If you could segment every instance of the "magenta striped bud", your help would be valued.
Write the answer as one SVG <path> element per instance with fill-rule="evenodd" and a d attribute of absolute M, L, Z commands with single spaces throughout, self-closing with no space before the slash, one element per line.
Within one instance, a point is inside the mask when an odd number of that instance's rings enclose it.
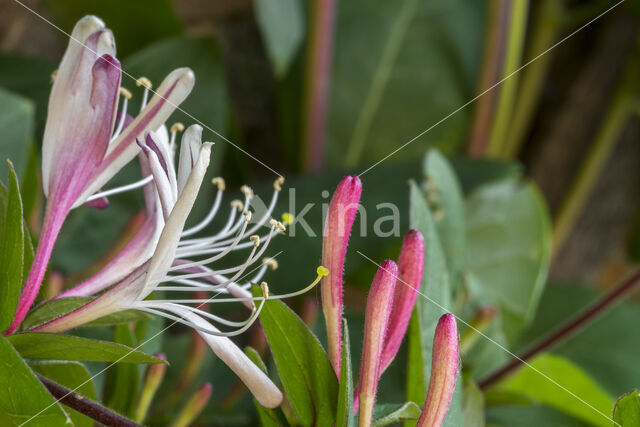
<path fill-rule="evenodd" d="M 359 400 L 360 404 L 359 415 L 359 426 L 369 426 L 371 422 L 381 364 L 381 355 L 385 340 L 385 335 L 393 300 L 394 291 L 398 274 L 398 267 L 393 261 L 387 260 L 381 264 L 373 280 L 367 300 L 365 319 L 364 334 L 360 372 L 360 381 Z"/>
<path fill-rule="evenodd" d="M 341 321 L 343 306 L 343 269 L 346 250 L 351 230 L 355 217 L 362 190 L 361 180 L 357 177 L 347 176 L 341 181 L 332 197 L 325 222 L 322 258 L 322 265 L 329 270 L 330 274 L 322 279 L 321 292 L 322 306 L 327 328 L 329 358 L 338 377 L 340 376 L 341 360 Z"/>
<path fill-rule="evenodd" d="M 454 391 L 458 369 L 459 355 L 457 327 L 455 317 L 451 314 L 445 314 L 440 319 L 436 327 L 433 344 L 431 377 L 426 400 L 421 415 L 416 426 L 423 427 L 437 427 L 442 425 Z"/>
<path fill-rule="evenodd" d="M 419 231 L 412 229 L 405 236 L 398 260 L 399 279 L 396 285 L 391 313 L 384 346 L 382 351 L 380 375 L 386 370 L 398 352 L 408 326 L 422 280 L 424 265 L 424 237 Z"/>

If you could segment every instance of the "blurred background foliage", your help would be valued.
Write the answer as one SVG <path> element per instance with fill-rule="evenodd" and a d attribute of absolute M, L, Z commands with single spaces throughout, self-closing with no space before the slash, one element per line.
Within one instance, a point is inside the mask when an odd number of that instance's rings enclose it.
<path fill-rule="evenodd" d="M 597 16 L 614 4 L 603 0 L 451 0 L 403 0 L 394 2 L 271 0 L 211 1 L 201 0 L 24 1 L 40 17 L 11 0 L 0 0 L 0 178 L 9 173 L 4 158 L 11 158 L 21 179 L 23 199 L 33 233 L 37 236 L 43 199 L 38 182 L 39 154 L 51 76 L 68 42 L 66 34 L 78 18 L 89 13 L 100 16 L 114 32 L 124 73 L 121 85 L 139 94 L 133 80 L 143 74 L 157 84 L 173 67 L 190 66 L 197 76 L 196 88 L 173 119 L 188 124 L 198 121 L 205 127 L 205 138 L 216 142 L 209 176 L 224 175 L 231 193 L 247 182 L 266 202 L 276 172 L 288 178 L 276 212 L 302 215 L 317 236 L 308 236 L 297 223 L 295 236 L 279 237 L 269 251 L 279 256 L 280 268 L 269 275 L 269 285 L 280 293 L 302 287 L 320 261 L 323 206 L 342 175 L 362 173 L 364 215 L 355 222 L 368 233 L 354 233 L 346 266 L 352 353 L 358 356 L 362 335 L 362 310 L 375 266 L 356 254 L 358 250 L 375 260 L 396 256 L 402 237 L 377 237 L 372 230 L 377 220 L 391 213 L 378 205 L 391 202 L 401 210 L 400 235 L 417 222 L 415 215 L 433 215 L 447 266 L 455 311 L 470 322 L 479 308 L 497 304 L 501 312 L 484 333 L 514 351 L 526 347 L 624 277 L 640 259 L 638 81 L 638 1 L 628 0 L 602 17 Z M 640 346 L 633 327 L 640 319 L 640 310 L 633 299 L 616 308 L 535 362 L 556 370 L 559 383 L 570 385 L 584 376 L 592 390 L 584 399 L 604 407 L 640 383 L 636 360 Z M 134 225 L 131 218 L 142 208 L 141 194 L 127 193 L 112 198 L 108 210 L 75 209 L 56 246 L 51 271 L 62 272 L 66 287 L 101 266 Z M 478 425 L 485 423 L 497 425 L 599 425 L 604 421 L 560 398 L 551 401 L 525 377 L 511 379 L 502 391 L 480 396 L 480 413 L 466 404 L 473 401 L 473 389 L 465 388 L 464 423 Z M 214 383 L 213 397 L 199 420 L 208 424 L 253 424 L 250 398 L 225 366 L 206 352 L 198 377 Z M 150 421 L 162 425 L 177 409 L 180 395 L 198 384 L 179 385 L 195 339 L 180 326 L 144 345 L 147 352 L 164 351 L 175 369 L 169 369 Z M 477 381 L 505 362 L 507 353 L 482 338 L 463 356 L 465 379 Z M 400 403 L 407 367 L 398 361 L 382 379 L 380 401 Z M 138 374 L 111 373 L 93 380 L 108 405 L 126 412 L 125 403 L 109 399 L 115 381 L 137 381 Z M 323 336 L 323 321 L 317 321 L 319 295 L 316 291 L 290 304 Z M 115 339 L 132 344 L 162 327 L 161 320 L 146 321 L 136 337 L 116 328 Z M 191 220 L 197 222 L 209 208 L 214 188 L 204 186 Z M 416 180 L 428 211 L 417 214 L 415 198 L 409 203 L 408 179 Z M 130 165 L 109 184 L 114 186 L 138 179 L 137 165 Z M 92 328 L 77 333 L 107 339 L 114 337 L 112 329 Z M 244 341 L 263 351 L 260 331 L 255 327 Z M 569 35 L 568 39 L 538 59 L 538 55 Z M 90 362 L 89 369 L 95 373 L 102 365 Z M 397 360 L 407 358 L 404 346 Z M 126 386 L 135 394 L 135 383 Z"/>

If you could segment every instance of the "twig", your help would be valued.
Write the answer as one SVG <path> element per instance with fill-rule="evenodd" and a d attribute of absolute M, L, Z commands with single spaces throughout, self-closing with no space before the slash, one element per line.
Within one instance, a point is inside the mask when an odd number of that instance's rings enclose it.
<path fill-rule="evenodd" d="M 526 361 L 541 353 L 550 349 L 559 343 L 565 340 L 579 331 L 610 309 L 618 302 L 625 298 L 636 286 L 640 284 L 640 269 L 637 269 L 626 279 L 589 307 L 546 337 L 542 339 L 536 344 L 522 353 L 517 357 L 512 359 L 505 365 L 489 376 L 479 382 L 479 388 L 485 389 L 496 383 L 521 366 Z"/>
<path fill-rule="evenodd" d="M 132 421 L 70 390 L 38 374 L 38 378 L 51 394 L 56 399 L 61 403 L 107 426 L 122 427 L 135 427 L 140 425 Z"/>

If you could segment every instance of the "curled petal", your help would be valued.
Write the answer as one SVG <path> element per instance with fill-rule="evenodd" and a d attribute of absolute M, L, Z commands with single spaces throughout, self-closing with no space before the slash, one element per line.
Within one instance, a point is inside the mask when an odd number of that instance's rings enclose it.
<path fill-rule="evenodd" d="M 177 176 L 178 191 L 181 192 L 183 189 L 190 172 L 196 162 L 202 139 L 202 127 L 198 125 L 192 125 L 186 129 L 182 137 Z"/>
<path fill-rule="evenodd" d="M 458 372 L 458 337 L 456 321 L 454 316 L 450 314 L 445 314 L 440 319 L 436 328 L 433 345 L 431 377 L 424 407 L 417 425 L 421 427 L 437 427 L 442 425 L 452 397 Z"/>
<path fill-rule="evenodd" d="M 362 187 L 359 177 L 347 176 L 341 181 L 333 195 L 330 203 L 326 220 L 323 240 L 322 263 L 331 273 L 322 279 L 321 292 L 322 306 L 327 328 L 329 357 L 336 375 L 340 376 L 341 354 L 341 343 L 342 289 L 343 271 L 346 249 L 360 198 Z"/>

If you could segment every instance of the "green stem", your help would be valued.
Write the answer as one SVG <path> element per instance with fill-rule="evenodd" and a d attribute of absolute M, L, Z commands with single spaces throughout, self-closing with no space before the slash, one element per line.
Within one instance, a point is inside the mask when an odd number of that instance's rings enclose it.
<path fill-rule="evenodd" d="M 587 155 L 585 160 L 581 166 L 577 176 L 572 184 L 567 197 L 564 201 L 556 217 L 553 234 L 554 253 L 562 247 L 578 216 L 593 188 L 625 124 L 630 112 L 630 108 L 633 98 L 630 92 L 620 91 L 615 96 L 605 118 Z"/>
<path fill-rule="evenodd" d="M 504 151 L 505 142 L 515 102 L 516 90 L 518 86 L 518 74 L 513 74 L 521 63 L 523 47 L 524 43 L 528 9 L 529 4 L 528 0 L 513 0 L 509 32 L 507 43 L 507 47 L 503 71 L 503 77 L 511 76 L 503 81 L 501 85 L 495 117 L 487 151 L 488 155 L 498 157 L 502 155 Z"/>
<path fill-rule="evenodd" d="M 552 55 L 544 55 L 527 67 L 522 76 L 522 82 L 518 91 L 517 102 L 514 106 L 514 111 L 504 148 L 504 157 L 513 158 L 517 156 L 523 143 L 524 137 L 529 128 L 542 91 L 542 87 L 552 59 Z M 557 0 L 544 0 L 537 6 L 536 16 L 533 22 L 534 27 L 531 33 L 531 40 L 527 49 L 527 58 L 533 58 L 537 56 L 551 45 L 555 39 L 561 26 L 565 9 L 564 2 Z"/>
<path fill-rule="evenodd" d="M 357 120 L 351 140 L 348 147 L 345 163 L 347 168 L 354 168 L 360 161 L 365 145 L 365 141 L 376 113 L 381 102 L 384 91 L 388 82 L 396 60 L 401 48 L 412 19 L 415 15 L 418 0 L 405 0 L 392 28 L 370 87 Z"/>

